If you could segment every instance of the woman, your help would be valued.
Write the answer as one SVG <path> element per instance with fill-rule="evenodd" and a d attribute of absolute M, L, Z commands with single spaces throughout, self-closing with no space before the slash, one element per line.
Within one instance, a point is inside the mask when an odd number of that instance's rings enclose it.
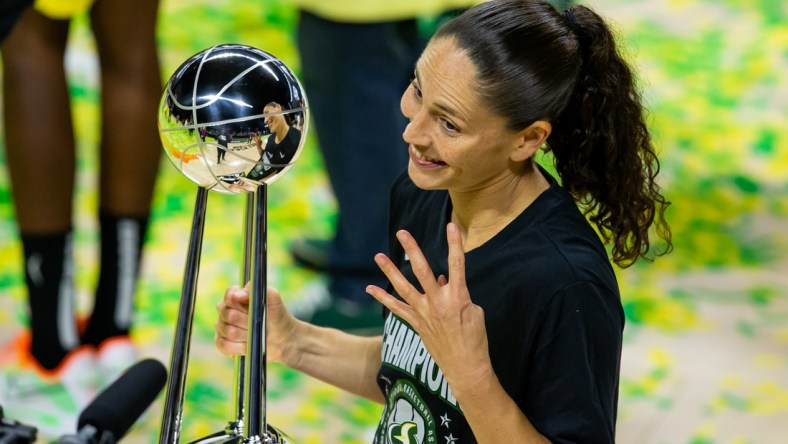
<path fill-rule="evenodd" d="M 258 151 L 261 151 L 261 158 L 249 173 L 247 177 L 254 180 L 260 180 L 272 174 L 281 170 L 291 162 L 299 146 L 301 135 L 301 131 L 294 127 L 289 125 L 284 115 L 280 113 L 284 110 L 281 105 L 275 102 L 269 102 L 264 108 L 265 118 L 264 122 L 269 127 L 270 135 L 267 139 L 265 148 L 261 150 L 258 143 Z M 261 139 L 257 136 L 256 143 Z"/>
<path fill-rule="evenodd" d="M 415 67 L 415 78 L 402 97 L 401 109 L 410 122 L 404 133 L 410 156 L 408 171 L 394 186 L 391 197 L 391 257 L 380 254 L 374 258 L 391 283 L 389 291 L 371 285 L 367 291 L 385 306 L 384 337 L 362 338 L 296 321 L 286 310 L 276 291 L 269 291 L 268 357 L 332 384 L 386 405 L 374 442 L 454 442 L 507 443 L 534 442 L 614 442 L 620 356 L 624 317 L 615 276 L 602 243 L 582 212 L 587 213 L 604 240 L 611 244 L 612 260 L 624 268 L 650 252 L 649 227 L 654 225 L 667 244 L 661 255 L 670 249 L 670 233 L 663 216 L 667 203 L 654 180 L 659 167 L 643 118 L 643 111 L 630 69 L 617 52 L 610 31 L 597 14 L 580 5 L 560 14 L 549 3 L 525 0 L 483 2 L 438 30 Z M 218 306 L 216 346 L 228 355 L 245 353 L 248 293 L 232 286 Z M 562 186 L 533 161 L 534 154 L 545 144 L 554 154 Z"/>

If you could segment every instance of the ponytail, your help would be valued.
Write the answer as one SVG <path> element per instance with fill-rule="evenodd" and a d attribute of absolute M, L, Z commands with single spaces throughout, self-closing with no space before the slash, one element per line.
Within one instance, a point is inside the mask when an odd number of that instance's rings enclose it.
<path fill-rule="evenodd" d="M 658 236 L 667 242 L 656 255 L 667 254 L 672 248 L 671 233 L 665 218 L 665 210 L 670 203 L 662 194 L 656 179 L 660 167 L 645 120 L 645 110 L 631 69 L 618 52 L 611 32 L 599 16 L 585 6 L 574 6 L 563 14 L 563 18 L 571 32 L 577 37 L 580 53 L 580 71 L 566 107 L 555 122 L 553 131 L 547 141 L 548 149 L 554 153 L 556 169 L 562 180 L 562 185 L 573 195 L 606 242 L 612 243 L 613 261 L 625 268 L 641 257 L 651 260 L 648 255 L 650 248 L 649 227 L 655 223 Z"/>
<path fill-rule="evenodd" d="M 611 32 L 600 16 L 584 6 L 575 6 L 562 14 L 546 1 L 520 0 L 499 0 L 481 3 L 438 30 L 433 39 L 452 37 L 466 52 L 476 67 L 480 94 L 494 111 L 507 119 L 510 130 L 520 130 L 539 120 L 551 121 L 553 129 L 547 140 L 547 150 L 553 152 L 557 171 L 566 190 L 571 194 L 607 244 L 611 244 L 612 260 L 620 266 L 629 267 L 639 258 L 653 260 L 649 254 L 662 255 L 672 250 L 671 233 L 665 218 L 665 210 L 670 203 L 662 194 L 656 180 L 659 164 L 645 121 L 645 111 L 630 68 L 618 52 Z M 665 244 L 662 250 L 652 249 L 648 231 L 652 225 Z"/>

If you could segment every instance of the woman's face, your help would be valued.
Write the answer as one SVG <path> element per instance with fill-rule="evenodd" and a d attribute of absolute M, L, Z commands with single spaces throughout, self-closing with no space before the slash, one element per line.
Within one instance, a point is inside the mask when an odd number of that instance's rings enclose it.
<path fill-rule="evenodd" d="M 280 114 L 265 117 L 264 122 L 269 128 L 272 133 L 278 132 L 278 130 L 282 129 L 285 123 L 284 116 Z M 281 111 L 281 108 L 277 106 L 272 105 L 264 107 L 264 113 L 270 113 L 277 112 Z"/>
<path fill-rule="evenodd" d="M 477 91 L 476 68 L 464 52 L 459 49 L 450 37 L 430 42 L 416 65 L 415 78 L 402 96 L 400 109 L 410 122 L 402 136 L 409 145 L 409 175 L 416 185 L 424 189 L 448 189 L 454 191 L 473 191 L 483 189 L 502 180 L 510 179 L 517 173 L 519 164 L 511 160 L 511 154 L 522 140 L 521 136 L 507 128 L 505 119 L 487 109 Z"/>

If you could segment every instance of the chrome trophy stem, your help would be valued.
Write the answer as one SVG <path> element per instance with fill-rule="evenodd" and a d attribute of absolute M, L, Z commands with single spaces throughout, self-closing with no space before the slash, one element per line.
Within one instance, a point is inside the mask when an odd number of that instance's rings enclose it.
<path fill-rule="evenodd" d="M 193 217 L 181 296 L 177 322 L 171 356 L 163 417 L 159 440 L 159 444 L 177 444 L 179 439 L 189 355 L 201 251 L 205 222 L 205 216 L 207 205 L 207 189 L 203 187 L 198 187 Z"/>
<path fill-rule="evenodd" d="M 244 436 L 253 440 L 266 432 L 266 402 L 265 398 L 266 384 L 266 347 L 267 271 L 267 185 L 263 183 L 257 187 L 254 198 L 255 210 L 255 233 L 253 258 L 252 289 L 250 296 L 248 337 L 246 359 L 245 404 L 247 408 L 244 424 L 245 432 Z"/>
<path fill-rule="evenodd" d="M 240 356 L 235 358 L 235 381 L 236 389 L 234 396 L 235 415 L 234 420 L 228 423 L 226 430 L 227 434 L 238 435 L 242 435 L 244 428 L 245 406 L 245 356 Z M 242 261 L 242 272 L 241 281 L 243 285 L 250 281 L 253 262 L 253 247 L 255 215 L 255 193 L 247 193 L 247 197 L 244 218 L 244 249 Z"/>

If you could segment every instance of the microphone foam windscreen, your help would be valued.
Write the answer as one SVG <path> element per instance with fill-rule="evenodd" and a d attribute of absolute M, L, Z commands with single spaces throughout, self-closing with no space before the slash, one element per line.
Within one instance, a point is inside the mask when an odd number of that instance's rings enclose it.
<path fill-rule="evenodd" d="M 78 430 L 87 425 L 95 427 L 99 432 L 110 431 L 113 435 L 116 441 L 123 437 L 132 425 L 153 402 L 166 383 L 167 372 L 163 364 L 154 359 L 145 359 L 135 364 L 127 370 L 116 380 L 103 391 L 87 406 L 78 419 Z"/>

